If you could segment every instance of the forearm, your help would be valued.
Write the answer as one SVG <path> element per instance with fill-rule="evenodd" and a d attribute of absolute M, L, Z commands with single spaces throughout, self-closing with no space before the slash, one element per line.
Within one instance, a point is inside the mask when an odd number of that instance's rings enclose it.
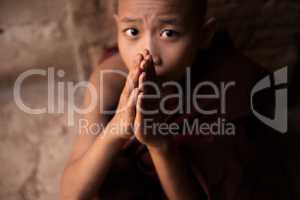
<path fill-rule="evenodd" d="M 163 188 L 167 196 L 171 200 L 186 200 L 195 199 L 199 200 L 200 198 L 199 190 L 197 182 L 195 177 L 193 176 L 192 171 L 189 166 L 184 160 L 178 149 L 176 149 L 174 145 L 170 144 L 165 147 L 166 148 L 148 147 L 148 148 Z"/>
<path fill-rule="evenodd" d="M 108 125 L 85 154 L 82 158 L 74 162 L 65 168 L 64 174 L 62 180 L 61 187 L 61 199 L 64 200 L 73 199 L 90 199 L 94 194 L 96 190 L 100 187 L 103 182 L 112 162 L 120 150 L 125 140 L 117 139 L 115 135 L 111 133 L 112 129 Z"/>

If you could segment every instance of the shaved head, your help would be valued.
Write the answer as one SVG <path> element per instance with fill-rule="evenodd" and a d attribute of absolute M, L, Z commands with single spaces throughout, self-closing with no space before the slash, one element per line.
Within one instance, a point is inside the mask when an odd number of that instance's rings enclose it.
<path fill-rule="evenodd" d="M 187 11 L 190 18 L 197 20 L 197 22 L 204 23 L 205 18 L 207 11 L 207 0 L 188 0 L 184 1 L 180 0 L 167 0 L 168 1 L 172 2 L 172 1 L 177 4 L 178 4 L 178 6 L 187 8 Z M 119 3 L 122 1 L 131 1 L 129 0 L 113 0 L 114 8 L 114 13 L 117 14 L 119 13 Z M 162 1 L 166 1 L 166 0 L 162 0 Z M 139 0 L 141 1 L 143 0 Z"/>

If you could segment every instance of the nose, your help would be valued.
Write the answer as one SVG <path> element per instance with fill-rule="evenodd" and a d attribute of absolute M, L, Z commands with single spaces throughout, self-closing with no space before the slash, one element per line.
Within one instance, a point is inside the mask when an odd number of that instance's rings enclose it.
<path fill-rule="evenodd" d="M 148 49 L 151 55 L 152 55 L 153 61 L 155 66 L 160 65 L 162 64 L 162 60 L 160 56 L 160 49 L 158 44 L 156 40 L 150 36 L 146 39 L 145 49 Z"/>

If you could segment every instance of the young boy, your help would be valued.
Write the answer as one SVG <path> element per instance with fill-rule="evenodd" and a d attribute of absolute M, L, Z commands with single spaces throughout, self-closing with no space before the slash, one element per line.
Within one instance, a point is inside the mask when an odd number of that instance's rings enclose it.
<path fill-rule="evenodd" d="M 214 36 L 216 27 L 214 19 L 205 20 L 207 0 L 118 0 L 116 7 L 115 18 L 118 29 L 118 52 L 105 60 L 97 67 L 89 80 L 98 90 L 97 107 L 83 117 L 91 124 L 102 124 L 106 127 L 98 134 L 91 134 L 85 129 L 80 129 L 70 159 L 66 165 L 61 185 L 61 199 L 177 199 L 289 199 L 285 192 L 286 186 L 284 182 L 277 184 L 284 175 L 281 169 L 277 172 L 275 164 L 266 152 L 256 154 L 260 149 L 248 138 L 258 137 L 257 132 L 263 130 L 252 126 L 248 107 L 250 90 L 254 83 L 264 75 L 264 71 L 230 46 L 222 46 Z M 197 119 L 204 123 L 218 125 L 213 121 L 220 118 L 220 129 L 230 125 L 230 135 L 213 134 L 215 128 L 206 127 L 204 134 L 196 134 L 196 130 L 191 134 L 162 134 L 153 124 L 177 122 L 182 132 L 184 119 L 191 121 Z M 207 95 L 201 99 L 196 99 L 190 111 L 167 113 L 160 110 L 154 113 L 147 113 L 161 107 L 162 100 L 168 109 L 190 104 L 191 99 L 185 99 L 189 89 L 194 89 L 202 80 L 205 84 L 203 92 Z M 178 93 L 178 85 L 184 88 L 179 99 L 163 99 L 169 94 Z M 87 91 L 83 107 L 90 105 L 93 96 Z M 99 85 L 100 73 L 108 70 L 117 71 L 121 73 L 105 73 L 104 80 Z M 117 110 L 111 115 L 99 111 L 100 106 L 104 110 Z M 189 80 L 185 75 L 191 65 L 191 76 Z M 147 120 L 152 122 L 150 127 L 144 127 Z M 195 111 L 196 106 L 201 107 L 201 113 Z M 128 74 L 127 78 L 120 76 L 122 72 Z M 270 158 L 268 162 L 260 163 L 262 160 L 266 161 L 266 155 Z M 220 84 L 220 90 L 216 89 L 215 84 Z M 226 120 L 236 123 L 226 124 Z M 150 95 L 158 94 L 157 98 Z M 169 126 L 166 131 L 171 131 Z"/>

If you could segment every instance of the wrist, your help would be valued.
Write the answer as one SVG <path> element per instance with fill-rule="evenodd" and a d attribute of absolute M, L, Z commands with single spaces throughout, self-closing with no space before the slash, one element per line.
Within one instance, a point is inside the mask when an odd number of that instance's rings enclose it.
<path fill-rule="evenodd" d="M 159 144 L 155 145 L 150 145 L 152 144 L 146 145 L 149 151 L 149 152 L 153 152 L 160 153 L 164 152 L 164 153 L 172 151 L 174 148 L 174 143 L 169 139 L 164 140 L 166 141 L 161 141 Z"/>
<path fill-rule="evenodd" d="M 121 127 L 120 125 L 112 121 L 108 123 L 105 129 L 104 134 L 103 136 L 107 138 L 111 141 L 115 143 L 125 143 L 130 137 L 130 133 L 125 131 Z"/>

